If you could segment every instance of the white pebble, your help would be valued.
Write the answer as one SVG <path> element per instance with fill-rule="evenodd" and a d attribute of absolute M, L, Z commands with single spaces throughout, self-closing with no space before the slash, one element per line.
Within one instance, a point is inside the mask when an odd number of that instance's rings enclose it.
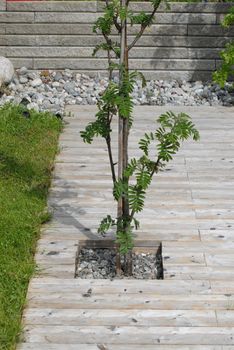
<path fill-rule="evenodd" d="M 31 86 L 33 87 L 37 87 L 41 85 L 43 83 L 41 79 L 39 78 L 37 78 L 31 81 Z"/>

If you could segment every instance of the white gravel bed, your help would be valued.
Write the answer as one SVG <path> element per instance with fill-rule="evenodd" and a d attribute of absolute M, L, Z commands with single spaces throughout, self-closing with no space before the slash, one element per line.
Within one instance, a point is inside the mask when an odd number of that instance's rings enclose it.
<path fill-rule="evenodd" d="M 162 263 L 161 258 L 158 254 L 148 253 L 133 253 L 133 274 L 130 278 L 123 275 L 119 276 L 116 276 L 116 254 L 115 250 L 111 249 L 101 248 L 93 249 L 83 248 L 80 252 L 79 260 L 77 269 L 76 273 L 78 278 L 87 279 L 107 279 L 122 278 L 145 279 L 161 279 L 161 273 L 160 268 Z M 121 262 L 123 263 L 123 258 Z"/>
<path fill-rule="evenodd" d="M 27 68 L 23 67 L 16 71 L 14 79 L 0 98 L 0 106 L 7 102 L 11 102 L 17 104 L 22 103 L 29 109 L 34 109 L 40 111 L 49 111 L 55 114 L 63 116 L 65 105 L 80 104 L 96 104 L 98 98 L 107 85 L 107 78 L 98 77 L 94 78 L 67 70 L 62 72 L 58 71 L 28 71 Z M 226 84 L 224 89 L 213 83 L 204 83 L 200 81 L 195 82 L 155 80 L 147 82 L 147 85 L 143 90 L 139 81 L 133 92 L 134 105 L 163 105 L 176 106 L 180 105 L 189 106 L 198 106 L 202 105 L 211 106 L 220 105 L 229 106 L 234 104 L 234 95 L 231 83 Z"/>

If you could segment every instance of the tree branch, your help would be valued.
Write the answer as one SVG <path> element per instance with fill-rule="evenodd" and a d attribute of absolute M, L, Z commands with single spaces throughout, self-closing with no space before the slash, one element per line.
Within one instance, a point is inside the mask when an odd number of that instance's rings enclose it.
<path fill-rule="evenodd" d="M 116 16 L 113 18 L 114 24 L 119 34 L 120 32 L 121 34 L 122 29 L 121 25 L 117 22 L 117 16 Z"/>
<path fill-rule="evenodd" d="M 137 42 L 141 37 L 143 34 L 145 30 L 148 25 L 147 23 L 141 25 L 141 29 L 132 42 L 128 47 L 128 51 L 129 51 L 134 47 Z M 161 0 L 158 0 L 157 4 L 154 7 L 153 11 L 150 16 L 148 22 L 150 23 L 152 19 L 153 19 L 158 8 L 161 2 Z"/>
<path fill-rule="evenodd" d="M 110 49 L 111 52 L 112 50 L 115 55 L 117 59 L 117 57 L 118 57 L 114 49 L 113 48 L 113 42 L 103 31 L 102 34 L 104 38 L 105 38 L 106 42 Z"/>
<path fill-rule="evenodd" d="M 114 185 L 116 181 L 116 177 L 114 164 L 112 152 L 111 141 L 110 130 L 110 126 L 112 119 L 112 117 L 109 106 L 108 108 L 108 127 L 109 129 L 108 136 L 105 138 L 108 150 L 108 153 L 111 170 L 112 175 L 113 185 Z M 113 76 L 113 69 L 110 68 L 111 64 L 110 48 L 107 51 L 108 60 L 109 72 L 109 82 L 112 80 Z M 103 35 L 105 38 L 108 45 L 109 45 L 108 41 L 110 40 L 103 32 Z"/>
<path fill-rule="evenodd" d="M 112 153 L 111 142 L 110 133 L 106 139 L 106 143 L 108 148 L 108 152 L 110 164 L 112 176 L 113 184 L 115 184 L 116 180 L 115 169 L 113 159 Z"/>
<path fill-rule="evenodd" d="M 158 158 L 150 175 L 151 180 L 158 167 L 161 159 L 158 155 Z"/>

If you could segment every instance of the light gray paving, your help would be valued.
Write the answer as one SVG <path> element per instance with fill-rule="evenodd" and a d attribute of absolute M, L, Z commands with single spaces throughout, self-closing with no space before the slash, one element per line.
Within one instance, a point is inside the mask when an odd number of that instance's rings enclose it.
<path fill-rule="evenodd" d="M 216 107 L 173 107 L 174 112 L 183 111 L 191 115 L 202 137 L 198 144 L 191 141 L 186 142 L 170 164 L 155 179 L 146 201 L 146 208 L 139 218 L 142 226 L 136 236 L 136 242 L 162 242 L 165 274 L 165 279 L 152 281 L 120 280 L 84 280 L 74 279 L 76 251 L 80 242 L 98 238 L 97 231 L 99 220 L 109 212 L 115 213 L 115 206 L 112 199 L 110 175 L 105 144 L 99 139 L 91 145 L 83 144 L 78 132 L 94 117 L 96 106 L 71 106 L 66 109 L 72 116 L 67 117 L 65 129 L 60 139 L 61 151 L 57 158 L 49 202 L 54 212 L 52 221 L 43 227 L 36 255 L 39 272 L 30 283 L 25 311 L 23 316 L 24 332 L 24 342 L 18 345 L 18 350 L 75 350 L 130 350 L 144 348 L 148 350 L 234 350 L 234 260 L 233 256 L 234 242 L 234 195 L 233 191 L 234 175 L 234 108 Z M 155 118 L 166 111 L 167 107 L 144 106 L 135 108 L 135 121 L 129 143 L 131 156 L 139 153 L 136 147 L 138 138 L 147 130 L 152 130 Z M 116 148 L 116 130 L 112 141 Z M 89 298 L 85 296 L 88 290 L 92 292 Z"/>

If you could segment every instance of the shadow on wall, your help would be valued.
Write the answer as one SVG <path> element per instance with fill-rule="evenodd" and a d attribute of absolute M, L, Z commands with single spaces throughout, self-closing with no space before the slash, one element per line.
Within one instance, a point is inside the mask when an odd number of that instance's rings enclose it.
<path fill-rule="evenodd" d="M 212 79 L 212 74 L 217 68 L 219 64 L 220 51 L 224 48 L 225 44 L 231 40 L 230 37 L 234 36 L 234 28 L 224 29 L 220 24 L 220 20 L 231 4 L 226 4 L 212 3 L 212 9 L 201 12 L 201 5 L 204 9 L 205 3 L 199 3 L 195 4 L 183 4 L 183 13 L 172 13 L 174 7 L 182 4 L 172 4 L 172 8 L 169 12 L 160 14 L 160 17 L 155 19 L 159 29 L 159 33 L 151 37 L 153 41 L 154 48 L 154 52 L 149 65 L 146 69 L 150 68 L 154 71 L 158 71 L 158 79 L 195 81 L 200 80 L 206 81 Z M 144 66 L 144 60 L 141 65 Z"/>

